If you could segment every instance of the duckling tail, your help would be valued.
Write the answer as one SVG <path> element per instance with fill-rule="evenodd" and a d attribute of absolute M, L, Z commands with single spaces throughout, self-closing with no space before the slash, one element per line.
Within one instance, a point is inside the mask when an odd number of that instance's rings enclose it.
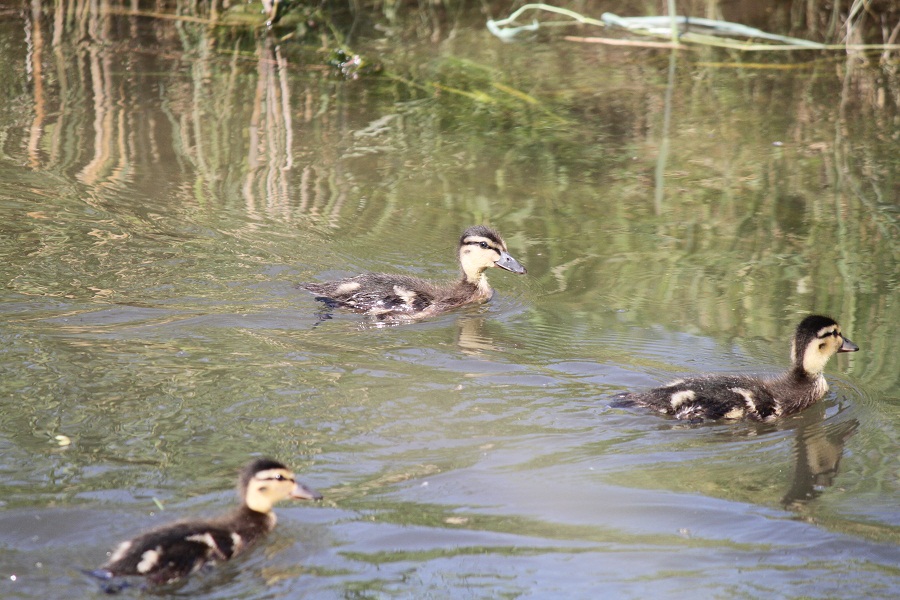
<path fill-rule="evenodd" d="M 117 579 L 111 571 L 102 568 L 93 570 L 83 569 L 80 571 L 87 575 L 100 580 L 100 588 L 104 594 L 115 594 L 119 593 L 123 590 L 133 586 L 133 584 L 123 579 Z"/>
<path fill-rule="evenodd" d="M 609 405 L 614 408 L 632 408 L 638 406 L 638 404 L 633 397 L 631 393 L 626 392 L 622 392 L 613 397 Z"/>

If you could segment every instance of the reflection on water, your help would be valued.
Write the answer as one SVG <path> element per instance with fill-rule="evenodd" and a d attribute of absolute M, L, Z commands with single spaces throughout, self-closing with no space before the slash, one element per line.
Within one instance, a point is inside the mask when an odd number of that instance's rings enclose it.
<path fill-rule="evenodd" d="M 855 419 L 834 424 L 831 428 L 822 423 L 800 428 L 796 431 L 796 445 L 795 452 L 797 461 L 792 484 L 782 500 L 783 505 L 794 508 L 799 508 L 818 497 L 826 488 L 832 486 L 838 474 L 845 443 L 857 430 L 859 423 Z"/>
<path fill-rule="evenodd" d="M 44 598 L 95 594 L 77 569 L 102 563 L 112 543 L 162 520 L 213 513 L 232 503 L 233 472 L 253 453 L 289 460 L 328 500 L 320 507 L 284 507 L 279 527 L 264 548 L 178 592 L 216 597 L 324 596 L 591 597 L 601 588 L 614 597 L 708 595 L 896 596 L 899 360 L 890 328 L 898 321 L 897 82 L 889 64 L 878 69 L 850 55 L 752 63 L 714 52 L 670 55 L 581 46 L 550 39 L 502 45 L 483 30 L 483 16 L 421 8 L 436 26 L 423 33 L 416 17 L 391 14 L 371 32 L 361 26 L 354 50 L 385 62 L 385 75 L 345 81 L 322 67 L 321 31 L 246 29 L 122 14 L 77 2 L 32 5 L 0 23 L 0 82 L 0 273 L 4 281 L 0 395 L 0 596 Z M 691 426 L 607 406 L 614 393 L 649 387 L 684 373 L 780 370 L 798 314 L 831 313 L 864 350 L 828 365 L 832 390 L 818 406 L 773 426 L 734 423 Z M 368 271 L 409 272 L 435 281 L 455 276 L 454 236 L 473 222 L 496 225 L 530 272 L 528 279 L 493 278 L 493 300 L 420 323 L 379 329 L 353 313 L 326 312 L 297 283 Z"/>
<path fill-rule="evenodd" d="M 489 351 L 498 349 L 487 331 L 486 324 L 486 319 L 483 317 L 460 317 L 457 321 L 457 343 L 461 351 L 465 353 L 477 356 Z"/>

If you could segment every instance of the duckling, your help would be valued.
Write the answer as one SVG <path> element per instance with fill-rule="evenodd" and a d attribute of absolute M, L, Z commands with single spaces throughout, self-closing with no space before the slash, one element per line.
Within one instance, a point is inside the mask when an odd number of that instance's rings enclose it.
<path fill-rule="evenodd" d="M 274 528 L 277 518 L 272 510 L 274 503 L 287 498 L 319 500 L 322 495 L 296 481 L 292 472 L 282 463 L 266 458 L 251 461 L 241 472 L 238 489 L 241 505 L 230 513 L 213 520 L 191 520 L 181 521 L 146 532 L 129 541 L 122 542 L 114 551 L 105 565 L 91 574 L 104 579 L 127 575 L 143 576 L 153 585 L 173 582 L 199 570 L 205 565 L 227 560 L 241 553 Z"/>
<path fill-rule="evenodd" d="M 308 283 L 300 285 L 326 302 L 335 303 L 384 320 L 410 320 L 426 318 L 468 304 L 485 302 L 491 298 L 494 290 L 489 286 L 485 272 L 488 268 L 497 267 L 519 274 L 525 274 L 527 269 L 508 253 L 506 245 L 499 233 L 491 228 L 481 225 L 470 227 L 463 232 L 458 245 L 458 258 L 462 273 L 460 280 L 452 284 L 440 285 L 411 276 L 379 273 L 368 273 L 345 279 L 321 283 Z"/>
<path fill-rule="evenodd" d="M 664 386 L 640 393 L 627 393 L 617 396 L 612 403 L 615 407 L 636 406 L 649 407 L 659 412 L 694 422 L 719 419 L 745 419 L 766 422 L 801 411 L 821 399 L 829 388 L 822 371 L 830 358 L 838 352 L 854 352 L 859 350 L 858 346 L 842 335 L 840 325 L 828 316 L 811 315 L 802 320 L 792 337 L 792 367 L 779 377 L 764 379 L 746 375 L 709 375 L 674 381 Z"/>

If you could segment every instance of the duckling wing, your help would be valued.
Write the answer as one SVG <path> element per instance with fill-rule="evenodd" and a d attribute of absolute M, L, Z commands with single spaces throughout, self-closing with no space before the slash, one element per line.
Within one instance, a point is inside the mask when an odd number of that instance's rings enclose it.
<path fill-rule="evenodd" d="M 138 575 L 145 576 L 154 583 L 164 583 L 176 580 L 198 570 L 208 563 L 227 560 L 239 551 L 242 545 L 241 538 L 230 531 L 205 523 L 184 523 L 149 532 L 130 541 L 124 542 L 115 550 L 109 561 L 103 568 L 113 575 Z"/>
<path fill-rule="evenodd" d="M 434 304 L 436 297 L 433 286 L 429 283 L 414 277 L 382 274 L 365 274 L 342 280 L 317 284 L 303 284 L 304 288 L 324 298 L 354 309 L 376 315 L 390 313 L 419 313 Z"/>
<path fill-rule="evenodd" d="M 695 421 L 726 419 L 741 419 L 746 418 L 766 422 L 781 412 L 774 397 L 761 380 L 748 377 L 728 376 L 712 376 L 676 381 L 668 385 L 641 393 L 627 394 L 619 399 L 618 406 L 629 405 L 646 406 L 679 419 Z"/>

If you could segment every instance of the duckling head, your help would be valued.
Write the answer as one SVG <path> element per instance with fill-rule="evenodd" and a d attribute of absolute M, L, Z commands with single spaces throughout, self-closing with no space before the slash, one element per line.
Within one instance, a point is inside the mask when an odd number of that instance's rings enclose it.
<path fill-rule="evenodd" d="M 283 463 L 270 459 L 264 458 L 253 461 L 243 469 L 240 480 L 239 493 L 244 504 L 253 511 L 264 513 L 269 513 L 277 502 L 288 498 L 318 500 L 323 497 L 320 493 L 296 481 L 294 475 Z"/>
<path fill-rule="evenodd" d="M 817 376 L 822 373 L 827 362 L 833 355 L 839 352 L 854 352 L 859 350 L 858 346 L 842 335 L 840 325 L 831 318 L 818 315 L 809 315 L 798 325 L 792 341 L 792 360 L 795 367 L 800 367 L 809 376 Z"/>
<path fill-rule="evenodd" d="M 525 274 L 527 269 L 508 253 L 506 245 L 499 233 L 491 228 L 479 225 L 468 228 L 462 234 L 459 244 L 459 259 L 466 281 L 479 284 L 483 273 L 487 268 L 498 267 L 519 274 Z"/>

